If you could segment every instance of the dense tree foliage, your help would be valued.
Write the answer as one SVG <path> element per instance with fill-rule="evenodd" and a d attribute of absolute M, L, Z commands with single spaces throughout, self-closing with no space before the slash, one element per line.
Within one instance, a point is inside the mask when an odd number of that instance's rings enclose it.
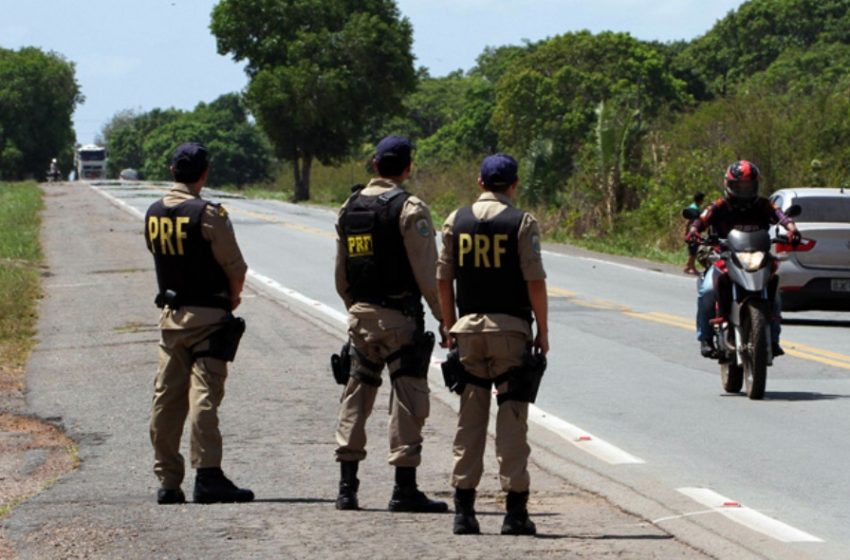
<path fill-rule="evenodd" d="M 369 124 L 378 116 L 390 116 L 401 111 L 404 95 L 414 89 L 416 81 L 411 51 L 412 30 L 408 20 L 401 17 L 393 0 L 221 0 L 214 8 L 210 27 L 217 40 L 219 54 L 231 54 L 236 61 L 247 61 L 246 71 L 251 79 L 246 93 L 249 106 L 274 146 L 277 157 L 293 163 L 295 200 L 309 199 L 310 168 L 314 159 L 326 164 L 338 162 L 349 156 L 362 139 Z"/>
<path fill-rule="evenodd" d="M 71 120 L 75 107 L 84 101 L 75 78 L 75 65 L 56 53 L 46 53 L 36 48 L 25 48 L 15 51 L 0 48 L 0 179 L 19 179 L 29 176 L 43 179 L 52 157 L 58 157 L 65 165 L 65 169 L 70 168 L 75 138 Z"/>
<path fill-rule="evenodd" d="M 105 127 L 102 134 L 110 155 L 110 175 L 115 176 L 121 169 L 129 167 L 139 170 L 146 179 L 170 180 L 169 166 L 171 154 L 176 146 L 187 141 L 197 141 L 206 145 L 210 152 L 211 166 L 209 185 L 243 185 L 268 179 L 271 160 L 271 149 L 261 132 L 250 121 L 239 94 L 225 94 L 209 104 L 201 103 L 191 112 L 157 109 L 140 115 L 130 111 L 119 112 Z"/>

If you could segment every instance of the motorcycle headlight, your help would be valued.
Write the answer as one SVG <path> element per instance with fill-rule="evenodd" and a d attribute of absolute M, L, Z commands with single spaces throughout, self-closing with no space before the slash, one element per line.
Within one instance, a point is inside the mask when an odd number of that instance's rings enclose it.
<path fill-rule="evenodd" d="M 757 270 L 761 267 L 766 255 L 766 253 L 762 251 L 755 251 L 751 252 L 738 252 L 737 257 L 746 271 L 751 272 Z"/>

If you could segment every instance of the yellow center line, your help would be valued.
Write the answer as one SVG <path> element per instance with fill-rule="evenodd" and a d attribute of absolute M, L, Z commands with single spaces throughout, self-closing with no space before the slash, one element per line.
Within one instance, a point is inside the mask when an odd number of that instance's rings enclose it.
<path fill-rule="evenodd" d="M 289 229 L 317 235 L 328 238 L 335 239 L 336 235 L 333 233 L 320 228 L 299 224 L 292 222 L 288 222 L 272 215 L 238 208 L 228 209 L 231 213 L 250 217 L 265 222 L 280 225 Z"/>
<path fill-rule="evenodd" d="M 618 311 L 629 317 L 652 322 L 692 331 L 695 327 L 695 320 L 663 312 L 638 312 L 616 303 L 599 299 L 585 299 L 579 296 L 576 292 L 556 287 L 548 287 L 548 294 L 553 297 L 565 297 L 577 305 L 589 308 Z M 835 367 L 850 370 L 850 356 L 811 346 L 786 340 L 783 344 L 787 355 L 802 359 Z"/>

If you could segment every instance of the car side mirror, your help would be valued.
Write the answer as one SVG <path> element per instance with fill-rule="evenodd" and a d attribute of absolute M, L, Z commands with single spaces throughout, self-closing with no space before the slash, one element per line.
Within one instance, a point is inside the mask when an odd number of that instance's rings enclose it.
<path fill-rule="evenodd" d="M 697 219 L 700 215 L 700 210 L 688 207 L 682 210 L 682 217 L 690 221 Z"/>
<path fill-rule="evenodd" d="M 798 216 L 802 213 L 802 207 L 796 204 L 792 204 L 784 213 L 787 217 L 792 218 Z"/>

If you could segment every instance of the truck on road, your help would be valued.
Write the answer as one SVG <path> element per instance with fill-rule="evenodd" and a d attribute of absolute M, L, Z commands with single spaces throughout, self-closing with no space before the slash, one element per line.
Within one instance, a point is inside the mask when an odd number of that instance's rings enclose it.
<path fill-rule="evenodd" d="M 75 152 L 75 172 L 77 180 L 98 179 L 105 179 L 107 166 L 107 152 L 106 148 L 92 144 L 86 144 L 78 147 Z"/>

